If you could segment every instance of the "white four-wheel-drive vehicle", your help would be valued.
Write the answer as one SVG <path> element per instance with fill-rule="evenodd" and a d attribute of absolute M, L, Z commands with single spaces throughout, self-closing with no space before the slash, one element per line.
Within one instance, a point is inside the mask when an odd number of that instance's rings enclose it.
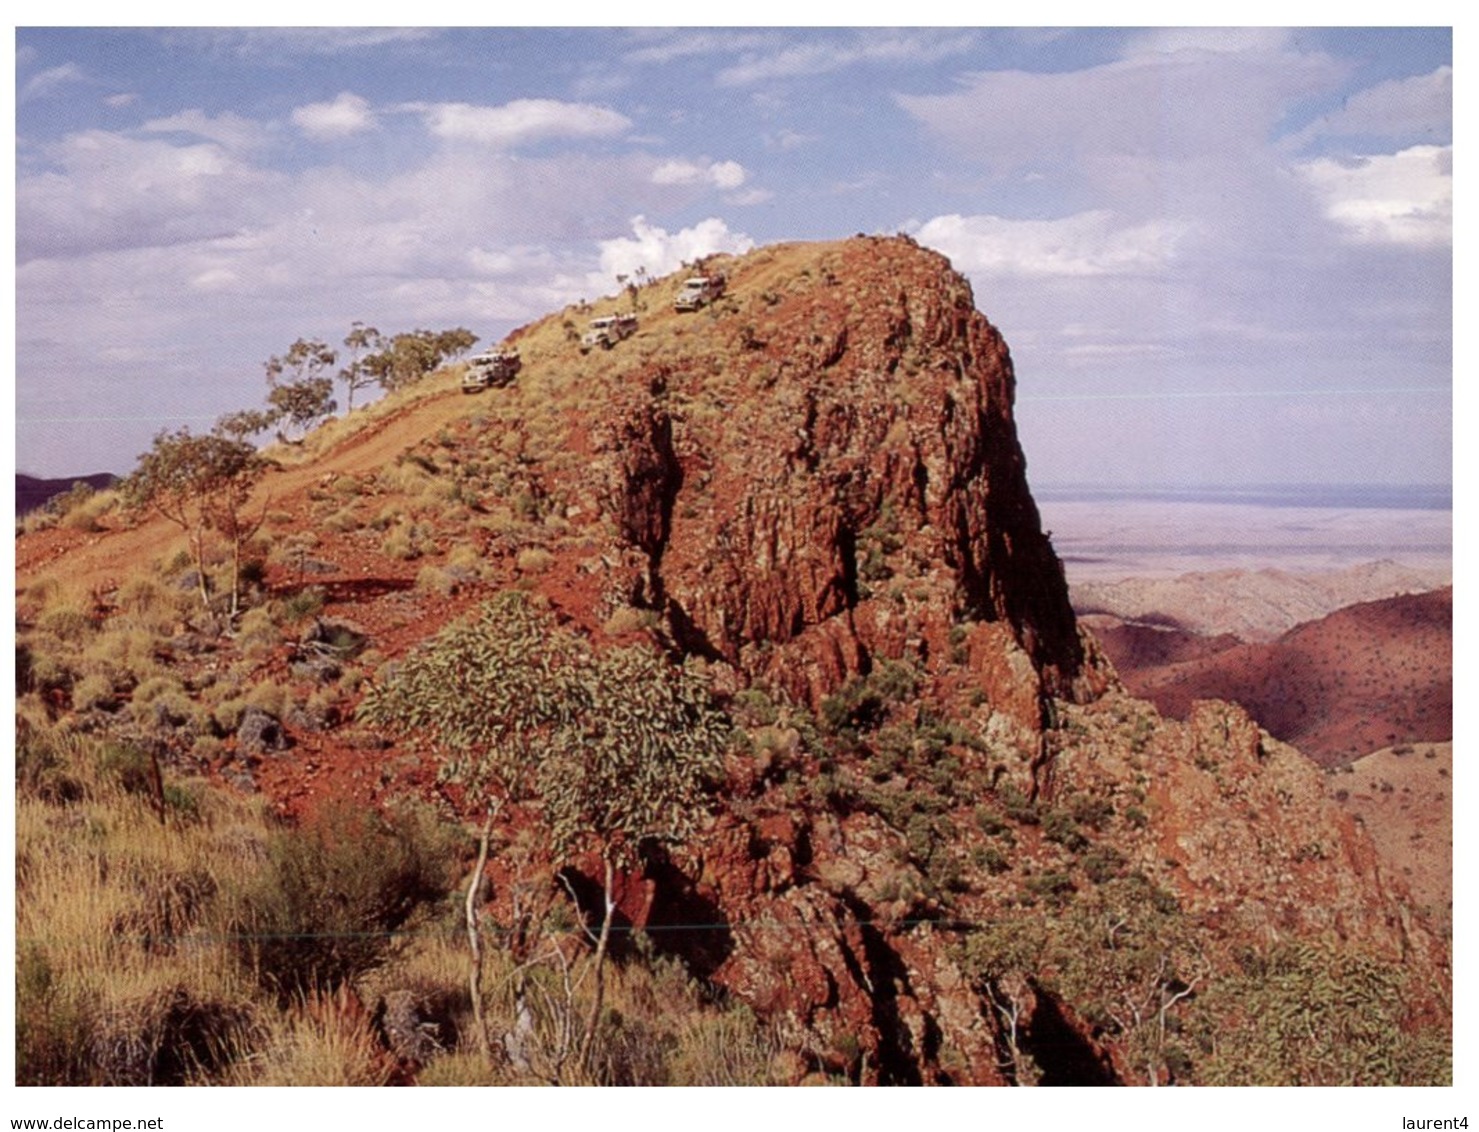
<path fill-rule="evenodd" d="M 588 330 L 581 340 L 581 352 L 587 352 L 597 346 L 608 349 L 636 332 L 638 325 L 637 317 L 633 314 L 618 314 L 594 319 L 590 321 Z"/>
<path fill-rule="evenodd" d="M 721 273 L 712 275 L 695 277 L 686 280 L 674 302 L 675 311 L 683 312 L 695 311 L 712 302 L 723 295 L 725 288 L 725 278 Z"/>
<path fill-rule="evenodd" d="M 521 359 L 516 349 L 496 349 L 484 352 L 469 359 L 461 386 L 464 393 L 474 393 L 492 386 L 504 386 L 512 381 L 521 368 Z"/>

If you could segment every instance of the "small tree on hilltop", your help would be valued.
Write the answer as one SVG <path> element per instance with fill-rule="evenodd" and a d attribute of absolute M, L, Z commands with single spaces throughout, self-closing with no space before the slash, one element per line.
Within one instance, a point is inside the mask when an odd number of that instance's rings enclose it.
<path fill-rule="evenodd" d="M 275 387 L 280 384 L 299 381 L 319 376 L 337 361 L 337 353 L 323 341 L 300 338 L 291 345 L 284 355 L 271 357 L 264 365 L 269 383 Z"/>
<path fill-rule="evenodd" d="M 413 384 L 434 371 L 446 362 L 462 355 L 478 341 L 478 337 L 464 327 L 437 332 L 420 329 L 395 335 L 388 341 L 379 339 L 380 349 L 362 359 L 360 365 L 386 390 L 396 390 Z"/>
<path fill-rule="evenodd" d="M 561 676 L 573 662 L 570 637 L 551 636 L 547 622 L 519 595 L 505 594 L 487 605 L 477 619 L 454 624 L 383 674 L 383 678 L 369 687 L 358 710 L 362 720 L 397 730 L 415 742 L 428 743 L 443 755 L 437 779 L 461 788 L 466 807 L 484 812 L 477 859 L 467 888 L 465 912 L 471 956 L 469 987 L 477 1031 L 486 1053 L 491 1053 L 482 1006 L 482 956 L 476 906 L 495 818 L 504 801 L 529 797 L 542 734 L 568 721 L 571 706 L 561 692 Z M 522 980 L 515 988 L 522 1006 Z"/>
<path fill-rule="evenodd" d="M 565 857 L 589 845 L 599 854 L 603 868 L 603 914 L 595 958 L 595 993 L 580 1057 L 587 1059 L 599 1024 L 604 992 L 604 966 L 615 909 L 613 886 L 616 868 L 636 866 L 644 844 L 681 842 L 693 833 L 702 811 L 703 787 L 715 771 L 731 730 L 728 719 L 713 704 L 706 684 L 691 667 L 675 667 L 646 648 L 626 648 L 610 652 L 576 672 L 580 713 L 573 725 L 555 730 L 539 769 L 539 783 L 557 855 Z"/>
<path fill-rule="evenodd" d="M 274 419 L 287 422 L 300 436 L 336 410 L 337 406 L 332 398 L 333 380 L 326 372 L 337 360 L 337 353 L 322 341 L 299 338 L 282 356 L 274 356 L 263 364 L 271 390 L 267 399 Z"/>
<path fill-rule="evenodd" d="M 346 413 L 352 413 L 355 393 L 360 390 L 368 388 L 376 383 L 376 376 L 364 364 L 365 358 L 384 349 L 386 344 L 378 329 L 356 321 L 343 341 L 345 347 L 349 352 L 349 362 L 339 373 L 339 379 L 344 383 L 346 391 Z"/>
<path fill-rule="evenodd" d="M 278 419 L 276 413 L 262 410 L 239 410 L 222 416 L 216 423 L 213 432 L 233 440 L 244 441 L 269 429 Z"/>
<path fill-rule="evenodd" d="M 438 365 L 457 359 L 470 350 L 479 340 L 477 335 L 462 326 L 435 333 L 433 339 L 438 355 Z"/>
<path fill-rule="evenodd" d="M 260 517 L 254 521 L 247 516 L 247 502 L 267 465 L 247 441 L 218 432 L 202 436 L 192 435 L 186 427 L 173 432 L 161 431 L 123 486 L 124 497 L 134 506 L 151 508 L 185 530 L 197 576 L 199 593 L 205 610 L 211 611 L 211 595 L 205 560 L 206 538 L 211 531 L 223 535 L 231 545 L 231 582 L 230 615 L 234 618 L 239 608 L 242 547 L 260 525 Z"/>
<path fill-rule="evenodd" d="M 299 439 L 336 410 L 337 405 L 332 396 L 332 378 L 324 376 L 277 386 L 269 393 L 268 402 L 279 420 L 284 421 L 295 430 Z"/>

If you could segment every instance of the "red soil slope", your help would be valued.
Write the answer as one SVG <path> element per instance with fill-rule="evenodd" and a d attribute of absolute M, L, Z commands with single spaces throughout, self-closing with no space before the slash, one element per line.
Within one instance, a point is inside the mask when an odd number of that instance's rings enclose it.
<path fill-rule="evenodd" d="M 1195 699 L 1216 698 L 1238 701 L 1275 736 L 1294 745 L 1324 766 L 1342 765 L 1362 755 L 1396 743 L 1447 740 L 1452 738 L 1452 587 L 1355 605 L 1295 628 L 1270 644 L 1244 644 L 1215 648 L 1224 638 L 1200 643 L 1179 632 L 1156 641 L 1157 630 L 1125 625 L 1098 627 L 1102 643 L 1131 693 L 1151 700 L 1163 714 L 1183 719 Z"/>

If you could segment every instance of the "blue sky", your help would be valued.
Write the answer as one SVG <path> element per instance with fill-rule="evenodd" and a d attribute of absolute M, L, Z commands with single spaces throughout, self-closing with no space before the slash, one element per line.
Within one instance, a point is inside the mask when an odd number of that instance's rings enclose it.
<path fill-rule="evenodd" d="M 209 422 L 264 397 L 263 361 L 303 335 L 338 342 L 357 318 L 387 330 L 466 325 L 488 341 L 571 300 L 613 291 L 617 272 L 671 270 L 698 254 L 786 240 L 904 231 L 951 257 L 1011 346 L 1018 371 L 1019 424 L 1032 482 L 1041 484 L 1444 483 L 1451 477 L 1452 43 L 1448 30 L 820 29 L 646 30 L 20 29 L 16 52 L 17 468 L 42 476 L 128 469 L 159 428 Z"/>

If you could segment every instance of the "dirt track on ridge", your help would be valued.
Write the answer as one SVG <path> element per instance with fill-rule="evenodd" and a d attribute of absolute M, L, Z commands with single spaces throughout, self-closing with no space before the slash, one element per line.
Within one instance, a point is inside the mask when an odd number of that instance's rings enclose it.
<path fill-rule="evenodd" d="M 363 424 L 321 454 L 299 466 L 279 466 L 270 470 L 254 493 L 251 508 L 279 506 L 311 489 L 327 477 L 362 474 L 380 469 L 405 450 L 434 433 L 449 422 L 476 411 L 476 402 L 463 397 L 454 375 L 427 379 L 445 387 Z M 130 526 L 89 533 L 58 528 L 16 540 L 16 585 L 18 592 L 54 566 L 60 566 L 67 586 L 82 590 L 103 588 L 185 545 L 184 533 L 168 520 L 155 514 Z"/>

